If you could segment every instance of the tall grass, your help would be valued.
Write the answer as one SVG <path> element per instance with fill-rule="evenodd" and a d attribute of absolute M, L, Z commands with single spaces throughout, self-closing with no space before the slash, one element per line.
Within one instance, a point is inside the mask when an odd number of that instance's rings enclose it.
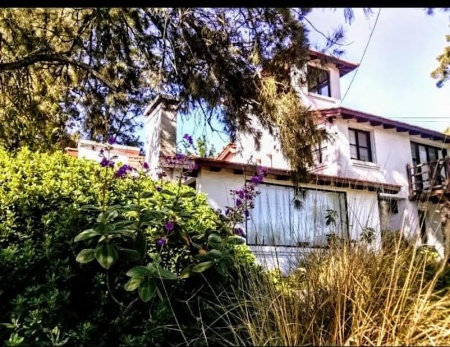
<path fill-rule="evenodd" d="M 241 285 L 232 292 L 217 293 L 216 299 L 210 304 L 227 326 L 222 328 L 224 343 L 228 345 L 286 346 L 319 345 L 450 345 L 450 296 L 437 289 L 436 284 L 445 267 L 445 263 L 439 263 L 412 247 L 406 247 L 400 241 L 386 246 L 382 252 L 374 252 L 363 245 L 355 246 L 346 245 L 298 256 L 299 271 L 286 278 L 275 272 L 248 272 L 241 278 Z M 208 345 L 207 335 L 203 340 Z"/>

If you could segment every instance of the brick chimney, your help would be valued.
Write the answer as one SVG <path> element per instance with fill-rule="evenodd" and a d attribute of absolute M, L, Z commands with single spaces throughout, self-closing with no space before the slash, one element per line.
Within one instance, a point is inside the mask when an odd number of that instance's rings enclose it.
<path fill-rule="evenodd" d="M 149 162 L 150 173 L 153 178 L 156 178 L 157 169 L 160 162 L 160 158 L 173 155 L 176 153 L 176 142 L 177 110 L 179 104 L 178 100 L 170 96 L 164 95 L 158 95 L 151 103 L 146 110 L 144 114 L 145 120 L 145 132 L 146 136 L 145 145 L 145 150 L 146 154 L 145 159 L 148 164 Z"/>

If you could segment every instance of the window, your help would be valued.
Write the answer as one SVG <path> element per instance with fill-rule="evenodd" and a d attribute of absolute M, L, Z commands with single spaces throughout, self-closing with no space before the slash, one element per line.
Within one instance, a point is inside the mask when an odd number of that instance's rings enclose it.
<path fill-rule="evenodd" d="M 431 162 L 436 161 L 441 157 L 440 152 L 441 152 L 440 148 L 435 147 L 427 145 L 411 142 L 411 149 L 412 153 L 413 165 L 416 165 Z"/>
<path fill-rule="evenodd" d="M 440 158 L 442 158 L 442 152 L 440 148 L 435 147 L 427 145 L 411 142 L 411 149 L 413 164 L 415 166 L 422 164 L 428 163 L 435 162 Z M 433 165 L 426 165 L 417 167 L 414 172 L 413 181 L 416 189 L 428 189 L 430 186 L 433 172 L 436 168 L 435 164 Z M 442 184 L 438 174 L 435 183 L 436 185 Z M 442 167 L 437 169 L 442 171 Z"/>
<path fill-rule="evenodd" d="M 324 69 L 318 68 L 308 65 L 307 69 L 308 69 L 307 77 L 308 89 L 309 92 L 329 97 L 331 97 L 330 80 L 330 75 L 329 71 Z"/>
<path fill-rule="evenodd" d="M 315 146 L 315 147 L 312 153 L 313 157 L 314 164 L 317 165 L 321 164 L 325 162 L 325 156 L 324 158 L 325 152 L 327 147 L 320 144 L 320 145 Z"/>
<path fill-rule="evenodd" d="M 247 243 L 251 245 L 294 246 L 302 245 L 307 246 L 320 245 L 325 240 L 328 233 L 334 233 L 339 237 L 348 238 L 348 232 L 346 202 L 346 196 L 344 192 L 340 192 L 310 189 L 305 189 L 306 193 L 305 197 L 302 201 L 302 207 L 298 209 L 294 208 L 294 192 L 293 187 L 270 184 L 261 184 L 258 188 L 261 192 L 255 200 L 255 208 L 251 210 L 251 217 L 247 224 Z M 326 226 L 327 210 L 335 212 L 335 223 Z"/>
<path fill-rule="evenodd" d="M 350 154 L 351 159 L 354 159 L 369 162 L 373 162 L 372 152 L 371 145 L 370 136 L 370 132 L 366 131 L 359 130 L 353 129 L 349 129 Z"/>

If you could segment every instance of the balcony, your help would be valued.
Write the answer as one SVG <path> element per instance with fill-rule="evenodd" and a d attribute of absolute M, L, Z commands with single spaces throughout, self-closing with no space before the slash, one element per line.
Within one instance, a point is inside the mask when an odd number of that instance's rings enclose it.
<path fill-rule="evenodd" d="M 436 161 L 415 165 L 407 164 L 407 171 L 409 186 L 409 199 L 413 201 L 431 201 L 436 202 L 440 200 L 442 196 L 447 195 L 450 197 L 450 157 L 445 157 Z"/>

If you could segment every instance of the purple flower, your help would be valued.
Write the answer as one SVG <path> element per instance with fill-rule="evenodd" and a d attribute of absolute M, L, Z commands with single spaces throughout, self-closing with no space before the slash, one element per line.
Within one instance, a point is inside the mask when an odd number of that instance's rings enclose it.
<path fill-rule="evenodd" d="M 100 152 L 101 155 L 105 154 L 104 153 L 104 149 L 101 149 Z"/>
<path fill-rule="evenodd" d="M 228 207 L 225 212 L 225 214 L 227 217 L 230 213 L 230 209 Z"/>
<path fill-rule="evenodd" d="M 241 189 L 241 190 L 236 191 L 236 194 L 240 197 L 238 198 L 243 199 L 245 198 L 245 194 L 244 190 Z"/>
<path fill-rule="evenodd" d="M 166 239 L 163 237 L 162 237 L 156 242 L 158 246 L 162 246 L 166 244 Z"/>
<path fill-rule="evenodd" d="M 238 227 L 236 228 L 235 229 L 235 234 L 240 236 L 244 236 L 244 232 L 242 228 Z"/>
<path fill-rule="evenodd" d="M 111 145 L 116 144 L 116 138 L 113 136 L 109 136 L 108 141 L 109 144 Z"/>
<path fill-rule="evenodd" d="M 262 177 L 257 175 L 255 177 L 254 175 L 251 179 L 251 182 L 255 184 L 260 184 L 258 183 L 262 182 Z"/>
<path fill-rule="evenodd" d="M 193 145 L 193 140 L 192 136 L 188 135 L 189 134 L 184 134 L 183 139 L 187 141 L 190 145 Z"/>
<path fill-rule="evenodd" d="M 130 166 L 125 164 L 126 165 L 122 165 L 117 171 L 116 170 L 115 177 L 119 178 L 123 178 L 124 177 L 134 169 Z"/>
<path fill-rule="evenodd" d="M 104 167 L 114 167 L 114 162 L 111 160 L 109 160 L 105 157 L 103 157 L 100 163 L 101 166 Z"/>
<path fill-rule="evenodd" d="M 165 225 L 166 230 L 171 231 L 174 229 L 174 223 L 172 221 L 168 221 Z"/>
<path fill-rule="evenodd" d="M 247 217 L 248 218 L 250 214 L 248 209 L 247 208 L 244 212 L 246 218 Z"/>
<path fill-rule="evenodd" d="M 164 171 L 161 171 L 157 173 L 158 178 L 161 179 L 164 177 L 168 176 L 167 175 Z"/>
<path fill-rule="evenodd" d="M 162 188 L 159 186 L 157 186 L 156 189 L 156 191 L 160 192 L 161 190 L 162 192 Z"/>
<path fill-rule="evenodd" d="M 236 198 L 236 206 L 238 207 L 242 205 L 242 200 L 238 198 L 237 200 Z"/>
<path fill-rule="evenodd" d="M 183 154 L 179 153 L 176 154 L 176 159 L 181 160 L 185 159 L 187 157 Z"/>
<path fill-rule="evenodd" d="M 145 161 L 142 165 L 143 169 L 148 170 L 149 168 L 149 164 L 146 162 Z"/>

